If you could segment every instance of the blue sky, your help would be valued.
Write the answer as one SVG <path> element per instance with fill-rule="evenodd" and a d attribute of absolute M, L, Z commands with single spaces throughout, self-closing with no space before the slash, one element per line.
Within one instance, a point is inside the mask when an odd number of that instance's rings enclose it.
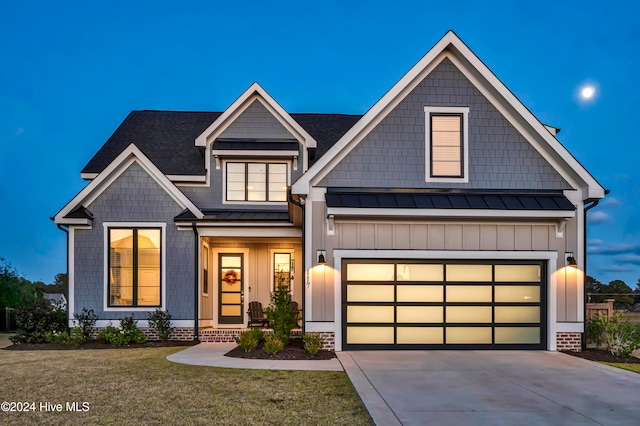
<path fill-rule="evenodd" d="M 637 125 L 640 100 L 637 78 L 640 67 L 640 7 L 637 2 L 553 1 L 360 2 L 168 1 L 53 2 L 25 0 L 0 4 L 0 255 L 30 280 L 52 282 L 55 274 L 65 271 L 65 236 L 49 219 L 87 183 L 79 178 L 81 169 L 132 109 L 223 111 L 254 81 L 258 81 L 288 112 L 364 113 L 451 28 L 542 122 L 562 129 L 559 139 L 611 194 L 590 213 L 588 274 L 605 282 L 620 278 L 633 288 L 640 275 L 640 178 Z M 580 100 L 579 89 L 588 82 L 596 87 L 596 95 L 589 101 Z"/>

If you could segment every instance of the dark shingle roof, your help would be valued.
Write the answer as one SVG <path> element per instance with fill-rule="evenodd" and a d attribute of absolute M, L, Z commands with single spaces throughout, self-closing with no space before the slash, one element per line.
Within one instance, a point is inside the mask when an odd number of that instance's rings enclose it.
<path fill-rule="evenodd" d="M 113 134 L 82 170 L 82 173 L 99 173 L 110 163 L 128 146 L 133 143 L 166 175 L 184 175 L 201 176 L 205 174 L 203 150 L 195 146 L 195 139 L 223 113 L 217 112 L 185 112 L 144 110 L 131 112 Z M 290 114 L 318 143 L 314 159 L 320 158 L 361 116 L 357 115 L 324 114 Z"/>
<path fill-rule="evenodd" d="M 210 221 L 245 222 L 251 221 L 266 222 L 289 222 L 290 219 L 288 211 L 260 210 L 223 210 L 201 209 L 204 216 L 203 221 Z M 195 220 L 195 216 L 187 210 L 174 218 L 175 222 L 187 222 Z"/>
<path fill-rule="evenodd" d="M 329 189 L 326 195 L 327 207 L 366 208 L 393 208 L 416 209 L 483 209 L 506 210 L 540 210 L 573 211 L 576 207 L 561 193 L 509 193 L 505 194 L 474 192 L 454 192 L 450 193 L 440 192 L 378 192 L 338 191 Z"/>

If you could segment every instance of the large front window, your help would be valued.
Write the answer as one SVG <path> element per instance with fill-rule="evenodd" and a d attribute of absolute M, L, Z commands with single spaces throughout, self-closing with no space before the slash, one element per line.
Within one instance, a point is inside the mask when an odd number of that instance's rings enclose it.
<path fill-rule="evenodd" d="M 235 162 L 226 162 L 226 201 L 265 202 L 281 202 L 286 201 L 287 174 L 287 163 Z"/>
<path fill-rule="evenodd" d="M 156 307 L 161 305 L 161 254 L 162 234 L 161 229 L 153 228 L 110 228 L 108 232 L 109 260 L 109 300 L 108 305 L 112 307 L 128 306 L 135 307 Z"/>

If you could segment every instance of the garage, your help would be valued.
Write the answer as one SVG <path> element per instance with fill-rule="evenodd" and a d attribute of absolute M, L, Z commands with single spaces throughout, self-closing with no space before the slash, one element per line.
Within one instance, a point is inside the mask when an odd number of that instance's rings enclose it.
<path fill-rule="evenodd" d="M 342 259 L 342 342 L 344 350 L 397 349 L 546 349 L 546 282 L 546 261 L 473 260 L 359 259 Z"/>

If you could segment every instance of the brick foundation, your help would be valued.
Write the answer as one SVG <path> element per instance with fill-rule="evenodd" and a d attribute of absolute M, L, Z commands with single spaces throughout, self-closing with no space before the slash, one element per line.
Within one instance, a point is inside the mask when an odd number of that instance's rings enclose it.
<path fill-rule="evenodd" d="M 564 351 L 581 352 L 582 348 L 582 338 L 580 332 L 556 332 L 556 347 L 558 351 Z"/>

